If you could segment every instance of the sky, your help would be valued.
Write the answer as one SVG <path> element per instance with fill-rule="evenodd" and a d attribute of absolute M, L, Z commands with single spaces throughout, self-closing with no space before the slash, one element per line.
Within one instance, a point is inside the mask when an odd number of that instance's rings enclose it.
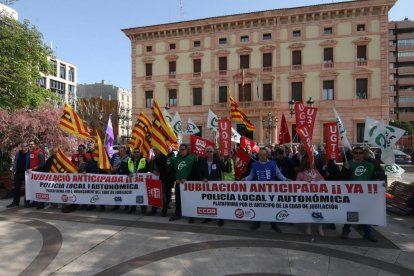
<path fill-rule="evenodd" d="M 274 9 L 340 2 L 329 0 L 291 0 L 287 1 L 277 0 L 154 0 L 147 1 L 142 0 L 19 0 L 10 6 L 18 12 L 20 21 L 29 20 L 43 35 L 45 44 L 52 45 L 55 57 L 77 66 L 78 72 L 78 84 L 95 83 L 104 80 L 116 86 L 131 90 L 131 54 L 130 41 L 120 29 L 152 25 L 210 17 Z M 413 0 L 399 0 L 389 13 L 390 20 L 402 20 L 406 17 L 414 21 Z"/>

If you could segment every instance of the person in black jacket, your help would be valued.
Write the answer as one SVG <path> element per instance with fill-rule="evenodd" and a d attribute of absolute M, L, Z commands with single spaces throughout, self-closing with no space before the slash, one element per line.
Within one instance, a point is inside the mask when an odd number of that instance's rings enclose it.
<path fill-rule="evenodd" d="M 215 157 L 213 147 L 209 146 L 206 150 L 207 157 L 203 158 L 200 158 L 197 165 L 197 169 L 199 177 L 202 181 L 222 181 L 222 172 L 225 168 L 224 162 L 216 155 Z M 218 225 L 221 227 L 224 223 L 222 219 L 218 219 Z M 201 222 L 206 223 L 210 221 L 210 219 L 206 219 Z"/>
<path fill-rule="evenodd" d="M 283 175 L 292 180 L 295 180 L 296 176 L 296 172 L 295 171 L 293 162 L 286 156 L 285 157 L 284 150 L 281 148 L 276 148 L 274 152 L 275 157 L 274 159 L 276 163 L 277 166 L 282 173 Z"/>
<path fill-rule="evenodd" d="M 167 166 L 167 158 L 164 154 L 163 155 L 159 149 L 154 147 L 153 150 L 155 155 L 154 156 L 150 162 L 150 172 L 158 176 L 162 184 L 162 198 L 163 202 L 162 215 L 164 218 L 167 214 L 169 199 L 167 195 L 168 190 L 167 183 L 167 173 L 168 175 Z M 157 210 L 157 207 L 152 207 L 150 212 L 146 214 L 149 216 L 156 214 Z M 171 187 L 170 190 L 171 192 Z"/>

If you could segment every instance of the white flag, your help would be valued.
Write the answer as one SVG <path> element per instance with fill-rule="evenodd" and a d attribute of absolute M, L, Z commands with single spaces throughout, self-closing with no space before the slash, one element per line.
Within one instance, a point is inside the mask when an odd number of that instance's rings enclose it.
<path fill-rule="evenodd" d="M 405 130 L 384 124 L 383 120 L 377 121 L 375 122 L 377 123 L 370 127 L 368 134 L 368 142 L 373 146 L 381 148 L 381 160 L 384 164 L 389 165 L 393 165 L 395 162 L 395 158 L 394 153 L 392 148 L 395 144 L 404 134 Z M 370 123 L 376 121 L 371 119 Z"/>
<path fill-rule="evenodd" d="M 171 124 L 174 131 L 175 132 L 178 134 L 182 134 L 183 133 L 182 126 L 182 122 L 179 114 L 177 110 L 171 123 Z"/>
<path fill-rule="evenodd" d="M 200 131 L 193 121 L 192 120 L 191 118 L 188 118 L 188 123 L 187 128 L 185 133 L 188 134 L 195 134 L 200 132 Z"/>
<path fill-rule="evenodd" d="M 164 115 L 167 119 L 171 126 L 172 126 L 173 117 L 171 116 L 167 109 L 164 108 Z"/>
<path fill-rule="evenodd" d="M 370 117 L 366 117 L 364 133 L 364 141 L 368 141 L 370 140 L 370 136 L 369 133 L 371 129 L 379 123 L 379 121 L 371 118 Z"/>
<path fill-rule="evenodd" d="M 231 141 L 238 143 L 240 143 L 241 136 L 233 127 L 231 128 L 232 134 Z"/>
<path fill-rule="evenodd" d="M 349 141 L 346 135 L 346 131 L 342 122 L 335 108 L 333 108 L 334 113 L 336 118 L 336 122 L 339 130 L 341 142 L 343 146 L 352 150 L 352 146 L 351 146 Z"/>
<path fill-rule="evenodd" d="M 207 124 L 207 128 L 211 128 L 216 130 L 217 132 L 218 128 L 218 119 L 217 115 L 212 112 L 210 108 L 209 110 Z"/>
<path fill-rule="evenodd" d="M 394 165 L 384 165 L 384 169 L 387 176 L 388 176 L 387 181 L 388 179 L 388 183 L 392 183 L 394 181 L 401 180 L 402 178 L 402 174 L 406 171 L 396 164 L 392 164 Z"/>

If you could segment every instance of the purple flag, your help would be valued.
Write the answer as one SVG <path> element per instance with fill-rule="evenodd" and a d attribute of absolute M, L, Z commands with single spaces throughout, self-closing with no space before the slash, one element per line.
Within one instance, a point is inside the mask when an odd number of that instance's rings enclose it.
<path fill-rule="evenodd" d="M 112 146 L 114 145 L 114 136 L 112 124 L 111 119 L 111 115 L 110 113 L 106 130 L 107 140 L 106 149 L 109 156 L 111 158 L 113 154 L 113 150 Z"/>

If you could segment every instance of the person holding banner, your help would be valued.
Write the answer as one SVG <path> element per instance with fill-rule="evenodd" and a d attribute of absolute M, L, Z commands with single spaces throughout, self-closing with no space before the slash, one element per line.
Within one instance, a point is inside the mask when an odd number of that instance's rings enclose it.
<path fill-rule="evenodd" d="M 147 173 L 149 170 L 149 166 L 148 162 L 145 157 L 142 156 L 140 152 L 139 148 L 135 148 L 131 157 L 132 158 L 129 158 L 127 162 L 128 164 L 129 176 L 132 177 L 136 174 L 139 173 Z M 144 215 L 147 213 L 147 206 L 143 205 L 141 205 L 141 214 Z M 130 206 L 129 212 L 132 213 L 136 211 L 136 206 Z M 156 207 L 152 207 L 152 214 L 155 214 L 156 210 Z M 126 205 L 125 210 L 127 210 L 127 206 Z"/>
<path fill-rule="evenodd" d="M 181 144 L 179 147 L 179 152 L 177 156 L 173 160 L 172 167 L 174 171 L 175 185 L 175 214 L 171 217 L 170 217 L 169 221 L 174 221 L 182 217 L 181 206 L 180 184 L 184 183 L 187 180 L 196 180 L 195 174 L 197 170 L 197 156 L 189 153 L 189 146 L 186 144 Z M 189 218 L 189 223 L 193 223 L 195 218 Z"/>
<path fill-rule="evenodd" d="M 118 155 L 119 153 L 119 158 L 117 159 L 116 160 L 112 168 L 112 172 L 113 174 L 124 175 L 129 175 L 130 173 L 128 166 L 128 162 L 130 158 L 130 157 L 127 153 L 127 148 L 124 144 L 119 147 Z M 119 205 L 115 205 L 112 209 L 112 211 L 118 210 L 120 207 Z M 129 206 L 125 206 L 125 211 L 129 211 Z"/>
<path fill-rule="evenodd" d="M 259 160 L 253 163 L 250 173 L 244 180 L 247 181 L 273 181 L 277 180 L 286 181 L 291 179 L 288 179 L 282 174 L 277 166 L 275 161 L 268 159 L 268 153 L 265 147 L 259 150 L 258 156 Z M 281 233 L 281 229 L 278 226 L 276 222 L 272 222 L 271 227 L 275 232 Z M 257 230 L 260 226 L 260 221 L 254 221 L 250 228 L 252 230 Z"/>
<path fill-rule="evenodd" d="M 366 181 L 374 179 L 374 165 L 371 163 L 363 159 L 363 148 L 359 146 L 353 147 L 352 153 L 353 159 L 346 162 L 343 166 L 341 173 L 344 180 L 361 181 Z M 365 238 L 373 242 L 377 242 L 377 240 L 372 234 L 370 225 L 361 225 L 364 233 L 364 238 Z M 351 224 L 345 224 L 343 227 L 342 233 L 340 237 L 342 239 L 347 239 L 351 230 Z"/>
<path fill-rule="evenodd" d="M 222 181 L 222 173 L 225 169 L 223 161 L 219 158 L 214 155 L 214 150 L 212 146 L 208 146 L 205 150 L 207 157 L 203 158 L 200 158 L 197 164 L 197 168 L 198 174 L 202 181 Z M 223 226 L 224 222 L 221 218 L 218 221 L 218 226 Z M 202 221 L 202 223 L 206 223 L 212 220 L 207 218 Z"/>
<path fill-rule="evenodd" d="M 283 175 L 290 179 L 295 180 L 296 176 L 296 174 L 293 163 L 292 162 L 286 155 L 285 157 L 284 150 L 281 148 L 276 148 L 274 152 L 274 159 L 276 163 L 277 166 Z"/>
<path fill-rule="evenodd" d="M 320 181 L 324 181 L 324 179 L 316 168 L 311 168 L 309 158 L 306 154 L 301 160 L 299 167 L 298 166 L 297 172 L 296 181 L 306 181 L 311 182 Z M 324 233 L 323 228 L 321 223 L 317 223 L 317 229 L 319 236 L 324 236 Z M 306 226 L 306 228 L 305 232 L 307 235 L 311 235 L 311 225 L 309 222 Z"/>
<path fill-rule="evenodd" d="M 381 165 L 379 161 L 375 159 L 375 155 L 371 150 L 370 146 L 368 145 L 367 144 L 364 148 L 364 152 L 363 156 L 364 160 L 365 160 L 373 164 L 374 166 L 374 177 L 372 180 L 382 181 L 386 181 L 387 178 L 384 170 Z"/>
<path fill-rule="evenodd" d="M 162 198 L 163 202 L 162 211 L 162 215 L 164 218 L 167 214 L 167 207 L 169 202 L 169 198 L 167 195 L 168 190 L 167 183 L 168 170 L 167 169 L 167 158 L 158 148 L 154 147 L 153 149 L 154 155 L 150 162 L 150 170 L 154 175 L 158 176 L 162 186 Z M 151 208 L 151 212 L 147 214 L 148 216 L 155 215 L 157 211 L 157 207 L 152 206 L 154 207 Z M 171 194 L 171 186 L 169 189 L 170 191 L 170 196 Z"/>

